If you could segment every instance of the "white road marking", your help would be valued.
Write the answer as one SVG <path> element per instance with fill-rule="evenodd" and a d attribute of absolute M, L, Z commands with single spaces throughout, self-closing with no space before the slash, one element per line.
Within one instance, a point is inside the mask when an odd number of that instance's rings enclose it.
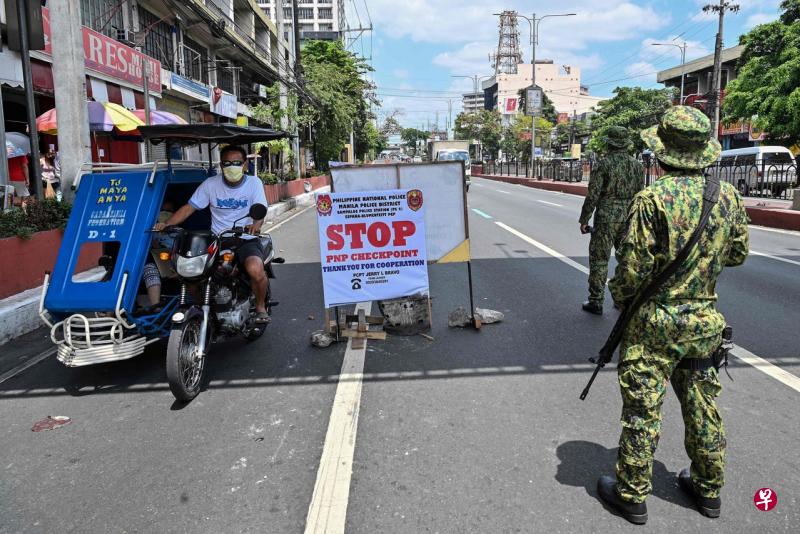
<path fill-rule="evenodd" d="M 362 349 L 353 350 L 351 338 L 348 342 L 332 409 L 313 494 L 306 519 L 305 533 L 343 534 L 345 530 L 345 522 L 350 490 L 350 486 L 361 396 L 364 363 L 366 351 L 366 341 Z M 357 304 L 356 312 L 363 309 L 368 316 L 372 306 L 371 302 Z"/>
<path fill-rule="evenodd" d="M 784 384 L 800 392 L 800 378 L 737 345 L 731 353 L 736 357 Z M 588 275 L 589 269 L 558 252 L 542 244 L 530 237 L 499 221 L 495 221 L 495 224 L 546 253 L 582 272 Z"/>
<path fill-rule="evenodd" d="M 765 257 L 773 260 L 795 265 L 800 267 L 800 262 L 793 260 L 760 252 L 752 250 L 750 250 L 750 254 Z"/>
<path fill-rule="evenodd" d="M 547 201 L 538 199 L 535 199 L 535 201 L 545 204 L 558 207 L 563 207 L 563 205 Z"/>
<path fill-rule="evenodd" d="M 730 354 L 742 361 L 752 366 L 798 392 L 800 392 L 800 378 L 739 346 L 737 344 Z"/>
<path fill-rule="evenodd" d="M 589 273 L 589 269 L 581 264 L 576 262 L 560 253 L 511 227 L 499 221 L 495 221 L 495 224 L 511 233 L 551 256 L 588 275 Z"/>
<path fill-rule="evenodd" d="M 497 192 L 510 195 L 511 194 L 510 192 L 498 189 L 495 189 Z"/>
<path fill-rule="evenodd" d="M 262 234 L 264 233 L 268 233 L 277 229 L 283 225 L 287 223 L 296 217 L 304 213 L 316 205 L 312 203 L 312 204 L 277 224 L 272 226 L 266 230 L 262 230 Z"/>
<path fill-rule="evenodd" d="M 472 182 L 472 186 L 479 187 L 485 187 L 485 185 L 478 183 L 474 181 Z"/>
<path fill-rule="evenodd" d="M 50 356 L 54 355 L 56 351 L 54 347 L 26 361 L 6 372 L 0 375 L 0 384 L 16 376 L 31 367 L 42 361 Z"/>
<path fill-rule="evenodd" d="M 474 208 L 471 210 L 480 216 L 486 219 L 491 219 L 494 218 L 481 210 Z"/>
<path fill-rule="evenodd" d="M 800 232 L 796 231 L 775 228 L 765 227 L 757 225 L 749 225 L 751 229 L 753 229 L 767 232 L 778 233 L 798 237 L 800 237 Z"/>

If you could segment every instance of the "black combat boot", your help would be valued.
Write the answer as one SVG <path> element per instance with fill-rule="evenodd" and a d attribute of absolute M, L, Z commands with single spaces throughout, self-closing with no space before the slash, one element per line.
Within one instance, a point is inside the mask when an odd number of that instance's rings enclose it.
<path fill-rule="evenodd" d="M 691 479 L 690 473 L 690 469 L 686 468 L 681 471 L 678 476 L 678 480 L 680 488 L 691 497 L 700 513 L 705 516 L 711 518 L 719 518 L 721 513 L 721 500 L 719 497 L 713 498 L 702 497 L 697 491 Z"/>
<path fill-rule="evenodd" d="M 612 477 L 603 475 L 598 480 L 597 487 L 599 495 L 602 501 L 631 523 L 639 525 L 644 525 L 648 519 L 647 508 L 645 503 L 633 503 L 623 500 L 618 494 L 616 480 Z"/>
<path fill-rule="evenodd" d="M 589 300 L 582 304 L 582 309 L 587 312 L 597 315 L 603 315 L 603 308 L 602 304 Z"/>

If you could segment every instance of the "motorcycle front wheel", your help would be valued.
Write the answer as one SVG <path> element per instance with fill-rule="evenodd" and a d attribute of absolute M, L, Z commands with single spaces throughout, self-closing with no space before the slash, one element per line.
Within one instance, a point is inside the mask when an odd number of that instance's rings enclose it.
<path fill-rule="evenodd" d="M 184 323 L 173 328 L 170 335 L 167 348 L 166 369 L 170 389 L 177 400 L 187 402 L 196 397 L 200 390 L 204 374 L 205 356 L 199 354 L 201 319 L 197 317 L 188 320 Z"/>

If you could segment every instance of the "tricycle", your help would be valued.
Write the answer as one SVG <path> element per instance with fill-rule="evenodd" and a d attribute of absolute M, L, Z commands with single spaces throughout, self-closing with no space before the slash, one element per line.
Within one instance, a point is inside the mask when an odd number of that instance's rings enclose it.
<path fill-rule="evenodd" d="M 185 205 L 198 185 L 214 173 L 214 161 L 202 162 L 176 161 L 169 157 L 162 161 L 138 165 L 106 164 L 83 169 L 76 181 L 76 195 L 54 268 L 46 273 L 39 308 L 40 316 L 49 329 L 58 360 L 70 368 L 130 359 L 143 353 L 147 346 L 166 339 L 166 372 L 171 391 L 179 401 L 189 401 L 199 393 L 204 379 L 205 363 L 211 344 L 226 337 L 240 336 L 253 341 L 262 335 L 269 321 L 255 321 L 254 300 L 246 271 L 237 267 L 236 257 L 247 231 L 236 220 L 230 229 L 213 234 L 209 209 L 197 210 L 181 224 L 156 231 L 156 225 L 172 207 Z M 139 127 L 140 135 L 154 144 L 165 143 L 168 156 L 176 145 L 207 144 L 210 156 L 213 144 L 245 144 L 286 137 L 285 132 L 261 128 L 248 128 L 229 125 L 200 124 Z M 284 262 L 275 256 L 270 235 L 257 236 L 264 254 L 264 269 L 268 278 L 275 278 L 273 264 Z M 91 276 L 76 276 L 76 267 L 82 254 L 95 254 L 101 249 L 98 272 Z M 247 215 L 254 220 L 263 220 L 267 212 L 266 205 L 252 204 Z M 278 304 L 267 293 L 266 300 L 270 309 Z"/>

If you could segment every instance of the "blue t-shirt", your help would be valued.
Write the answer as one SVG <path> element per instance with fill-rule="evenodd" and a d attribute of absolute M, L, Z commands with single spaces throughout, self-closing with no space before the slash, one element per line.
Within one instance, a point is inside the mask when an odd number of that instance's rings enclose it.
<path fill-rule="evenodd" d="M 256 176 L 244 176 L 241 182 L 233 187 L 227 184 L 221 175 L 217 174 L 206 179 L 197 189 L 189 200 L 189 204 L 197 210 L 201 210 L 210 207 L 212 222 L 212 230 L 215 234 L 219 234 L 223 231 L 231 229 L 236 221 L 240 219 L 239 226 L 246 226 L 253 222 L 248 215 L 250 208 L 253 204 L 263 204 L 266 208 L 268 205 L 262 182 Z"/>

